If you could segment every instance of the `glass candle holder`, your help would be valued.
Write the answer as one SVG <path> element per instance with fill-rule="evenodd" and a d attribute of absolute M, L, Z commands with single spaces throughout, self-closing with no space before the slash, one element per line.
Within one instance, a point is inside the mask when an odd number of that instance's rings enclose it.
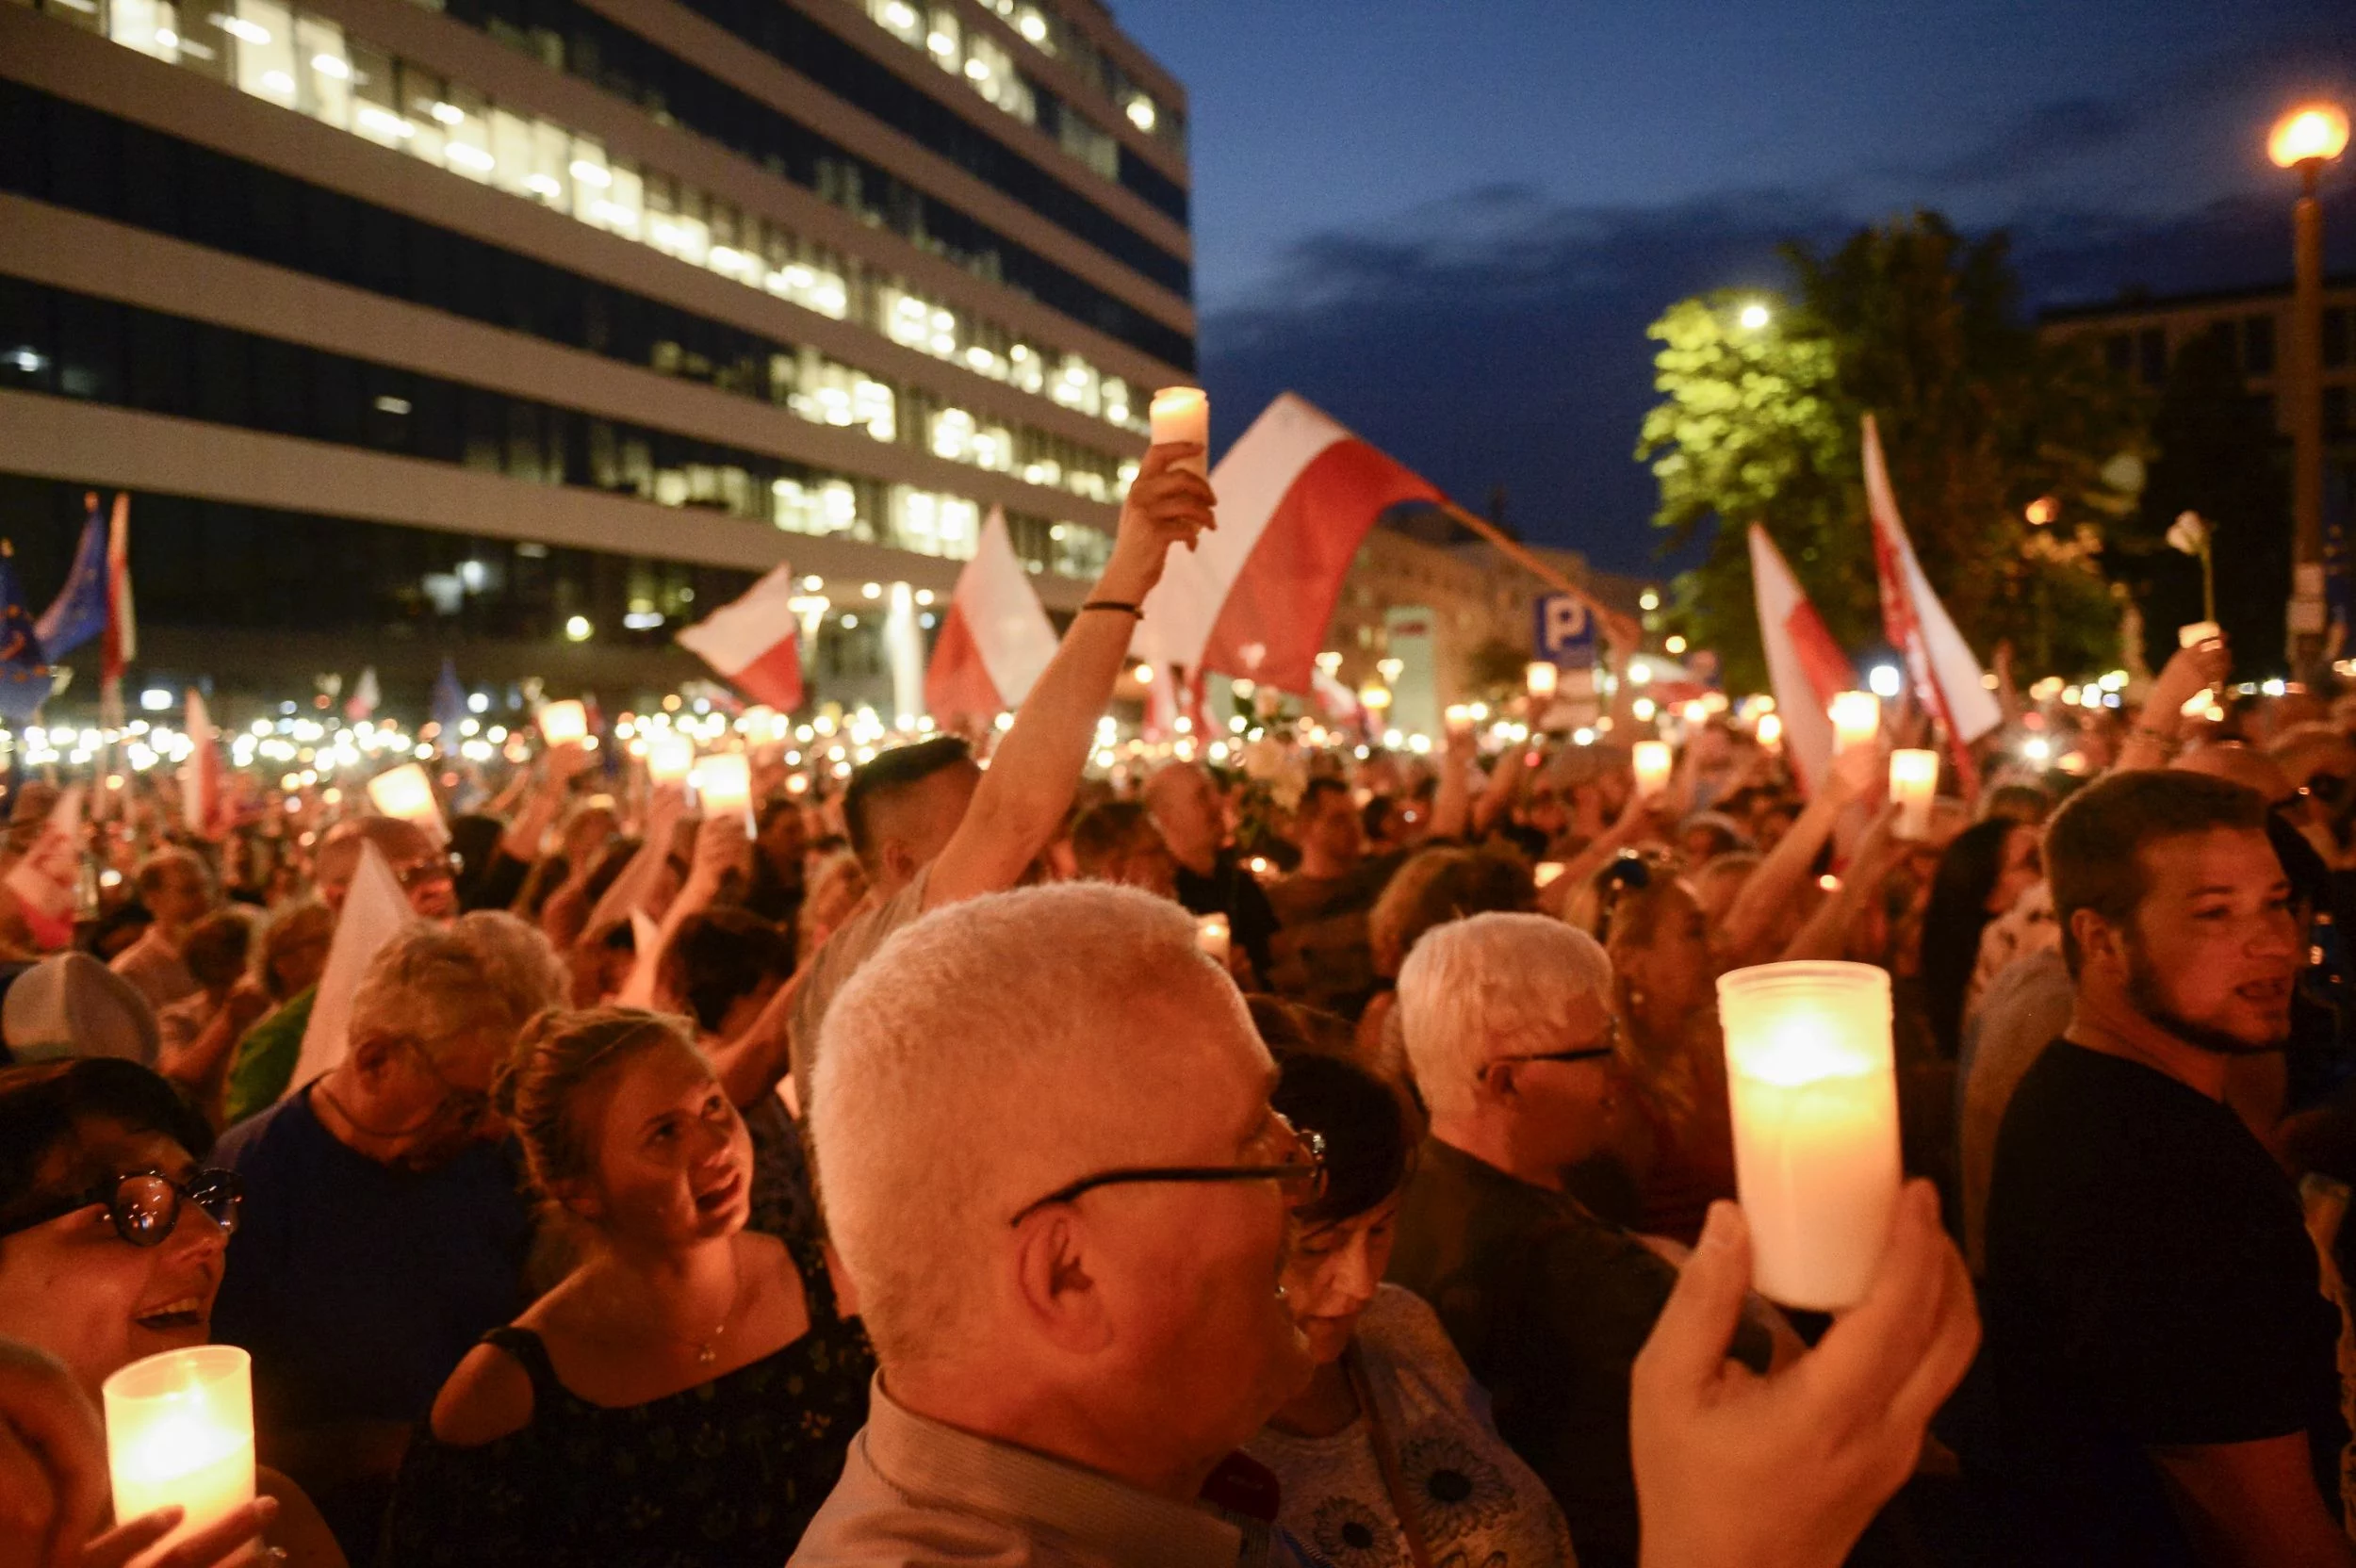
<path fill-rule="evenodd" d="M 185 1511 L 182 1522 L 147 1556 L 222 1519 L 255 1497 L 255 1467 L 250 1356 L 237 1347 L 209 1345 L 165 1352 L 137 1361 L 110 1375 L 102 1385 L 115 1518 L 124 1524 L 165 1506 L 177 1505 Z"/>

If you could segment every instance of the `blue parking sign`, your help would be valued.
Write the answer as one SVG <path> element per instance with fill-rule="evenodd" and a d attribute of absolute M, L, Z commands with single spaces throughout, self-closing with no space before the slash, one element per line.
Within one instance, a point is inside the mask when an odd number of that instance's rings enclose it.
<path fill-rule="evenodd" d="M 1537 658 L 1564 669 L 1591 669 L 1596 662 L 1596 629 L 1595 619 L 1584 601 L 1567 594 L 1542 596 L 1535 600 L 1536 629 L 1535 644 Z"/>

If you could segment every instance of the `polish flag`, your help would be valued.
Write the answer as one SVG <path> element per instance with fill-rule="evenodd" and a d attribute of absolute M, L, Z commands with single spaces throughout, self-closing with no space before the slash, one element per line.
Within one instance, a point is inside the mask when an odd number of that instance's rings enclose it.
<path fill-rule="evenodd" d="M 82 848 L 83 786 L 76 784 L 62 791 L 31 846 L 6 874 L 5 888 L 14 898 L 37 951 L 53 952 L 69 947 L 74 934 Z"/>
<path fill-rule="evenodd" d="M 191 747 L 179 772 L 184 824 L 188 830 L 207 840 L 218 840 L 227 833 L 232 808 L 228 796 L 226 766 L 221 754 L 218 735 L 202 694 L 192 687 L 188 691 L 185 727 Z"/>
<path fill-rule="evenodd" d="M 347 1055 L 354 1000 L 361 980 L 379 951 L 415 917 L 413 908 L 387 861 L 374 844 L 366 842 L 338 918 L 301 1044 L 297 1064 L 286 1092 L 290 1093 L 342 1064 Z"/>
<path fill-rule="evenodd" d="M 798 618 L 791 602 L 798 594 L 790 565 L 781 564 L 759 580 L 744 596 L 676 635 L 678 643 L 705 660 L 718 674 L 751 699 L 788 713 L 801 707 L 805 685 L 798 652 Z"/>
<path fill-rule="evenodd" d="M 1957 771 L 1967 792 L 1976 788 L 1976 769 L 1970 759 L 1969 744 L 2002 723 L 2000 706 L 1984 682 L 1984 674 L 1919 566 L 1895 500 L 1873 416 L 1868 413 L 1863 419 L 1863 466 L 1886 635 L 1906 659 L 1917 696 L 1947 734 Z"/>
<path fill-rule="evenodd" d="M 1824 775 L 1834 750 L 1835 733 L 1827 711 L 1835 694 L 1857 687 L 1857 677 L 1765 530 L 1753 523 L 1748 535 L 1759 627 L 1778 715 L 1782 719 L 1784 755 L 1802 789 L 1810 792 Z"/>
<path fill-rule="evenodd" d="M 1444 500 L 1436 488 L 1293 393 L 1279 396 L 1239 438 L 1209 477 L 1219 498 L 1216 529 L 1202 535 L 1194 551 L 1171 550 L 1161 581 L 1147 600 L 1137 645 L 1158 670 L 1175 662 L 1193 672 L 1209 668 L 1297 693 L 1312 692 L 1315 665 L 1349 565 L 1381 513 L 1399 502 Z"/>
<path fill-rule="evenodd" d="M 1013 547 L 1002 509 L 993 508 L 981 531 L 974 557 L 964 565 L 938 635 L 924 678 L 925 710 L 944 727 L 972 718 L 985 723 L 1020 705 L 1054 656 L 1058 639 Z"/>

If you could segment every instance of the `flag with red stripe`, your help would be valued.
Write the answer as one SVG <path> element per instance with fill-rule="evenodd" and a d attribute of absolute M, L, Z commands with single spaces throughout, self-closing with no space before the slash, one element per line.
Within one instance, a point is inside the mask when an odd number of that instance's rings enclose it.
<path fill-rule="evenodd" d="M 974 556 L 963 567 L 938 634 L 925 675 L 924 700 L 927 712 L 945 727 L 971 720 L 985 723 L 1020 705 L 1054 656 L 1058 640 L 1025 570 L 1014 550 L 1003 512 L 994 507 L 981 531 Z"/>
<path fill-rule="evenodd" d="M 804 697 L 804 680 L 798 647 L 798 617 L 791 602 L 797 595 L 790 565 L 781 564 L 759 580 L 744 595 L 676 635 L 679 644 L 698 655 L 726 680 L 751 699 L 789 713 L 800 708 Z"/>
<path fill-rule="evenodd" d="M 1753 523 L 1748 537 L 1761 639 L 1783 733 L 1786 759 L 1803 790 L 1811 792 L 1824 777 L 1834 749 L 1835 734 L 1827 710 L 1835 694 L 1857 687 L 1856 674 L 1765 530 Z"/>

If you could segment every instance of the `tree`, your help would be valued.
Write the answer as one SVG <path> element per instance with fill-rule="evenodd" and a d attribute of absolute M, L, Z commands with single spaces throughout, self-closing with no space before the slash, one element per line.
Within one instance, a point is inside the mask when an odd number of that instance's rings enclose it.
<path fill-rule="evenodd" d="M 2008 638 L 2039 668 L 2083 673 L 2116 662 L 2119 610 L 2102 567 L 2107 532 L 2134 521 L 2141 481 L 2144 411 L 2134 386 L 2102 366 L 2088 344 L 2043 344 L 2021 318 L 2004 235 L 1968 243 L 1935 213 L 1857 234 L 1827 256 L 1788 244 L 1793 295 L 1755 326 L 1757 299 L 1725 292 L 1677 302 L 1657 323 L 1656 387 L 1667 397 L 1644 420 L 1636 455 L 1651 461 L 1662 491 L 1656 520 L 1682 544 L 1703 529 L 1716 529 L 1705 564 L 1679 579 L 1674 619 L 1697 645 L 1718 648 L 1736 685 L 1763 683 L 1744 525 L 1758 520 L 1776 541 L 1837 638 L 1852 649 L 1879 641 L 1881 625 L 1862 488 L 1860 416 L 1875 414 L 1901 510 L 1927 578 L 1982 656 Z"/>

